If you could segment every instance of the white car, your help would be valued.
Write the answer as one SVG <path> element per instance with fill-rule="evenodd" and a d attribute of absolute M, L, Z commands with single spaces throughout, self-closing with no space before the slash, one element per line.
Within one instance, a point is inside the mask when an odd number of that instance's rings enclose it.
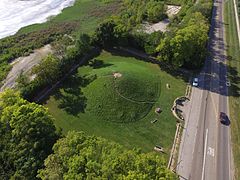
<path fill-rule="evenodd" d="M 198 85 L 198 78 L 194 78 L 193 81 L 192 85 L 195 87 L 199 86 Z"/>

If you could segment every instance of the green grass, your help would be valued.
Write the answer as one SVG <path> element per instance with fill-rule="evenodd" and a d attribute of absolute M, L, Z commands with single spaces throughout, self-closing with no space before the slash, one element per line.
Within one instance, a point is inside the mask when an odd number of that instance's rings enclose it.
<path fill-rule="evenodd" d="M 240 113 L 240 95 L 239 97 L 240 91 L 240 54 L 237 33 L 236 24 L 234 10 L 233 0 L 228 0 L 230 1 L 226 1 L 225 6 L 224 16 L 225 18 L 225 24 L 226 24 L 225 28 L 227 40 L 228 49 L 227 50 L 228 57 L 229 73 L 229 77 L 231 82 L 230 93 L 230 106 L 231 128 L 231 135 L 233 152 L 235 165 L 235 176 L 237 180 L 238 178 L 236 177 L 240 177 L 240 121 L 239 117 Z"/>
<path fill-rule="evenodd" d="M 111 54 L 107 52 L 103 52 L 100 56 L 90 62 L 90 65 L 83 66 L 79 68 L 77 73 L 66 80 L 60 89 L 53 93 L 47 101 L 46 106 L 55 119 L 56 126 L 62 128 L 64 133 L 70 130 L 82 130 L 89 134 L 93 134 L 99 136 L 118 142 L 128 148 L 140 148 L 144 151 L 151 151 L 155 145 L 162 145 L 166 151 L 166 158 L 169 155 L 176 129 L 176 120 L 171 113 L 171 109 L 174 99 L 179 96 L 184 95 L 185 89 L 185 82 L 170 75 L 161 70 L 158 65 L 149 63 L 130 57 L 123 57 Z M 122 73 L 122 77 L 115 79 L 112 77 L 114 72 Z M 159 116 L 154 112 L 156 107 L 161 107 L 162 112 Z M 170 84 L 170 89 L 165 88 L 167 83 Z M 155 123 L 151 123 L 155 118 L 159 120 Z"/>
<path fill-rule="evenodd" d="M 104 3 L 104 1 L 98 0 L 76 0 L 74 6 L 66 8 L 58 15 L 54 17 L 50 18 L 50 20 L 45 23 L 31 25 L 23 28 L 18 32 L 21 33 L 26 33 L 39 30 L 45 29 L 55 24 L 67 22 L 73 22 L 77 23 L 77 32 L 85 33 L 89 33 L 94 31 L 98 24 L 107 17 L 114 14 L 119 12 L 120 4 L 119 0 L 110 2 L 108 3 Z"/>

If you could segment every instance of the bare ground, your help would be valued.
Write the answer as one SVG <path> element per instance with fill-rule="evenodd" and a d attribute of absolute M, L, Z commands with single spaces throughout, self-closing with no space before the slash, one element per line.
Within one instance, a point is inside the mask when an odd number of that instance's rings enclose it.
<path fill-rule="evenodd" d="M 52 49 L 50 45 L 46 45 L 40 49 L 34 50 L 34 52 L 28 56 L 24 57 L 20 57 L 16 59 L 11 63 L 12 67 L 12 68 L 7 77 L 4 81 L 3 85 L 0 89 L 0 91 L 2 91 L 7 88 L 14 88 L 15 84 L 16 84 L 16 80 L 21 73 L 27 74 L 25 73 L 27 73 L 45 57 L 49 54 L 52 53 Z"/>
<path fill-rule="evenodd" d="M 164 19 L 164 20 L 157 23 L 151 24 L 147 22 L 146 21 L 143 25 L 143 31 L 149 34 L 154 33 L 152 32 L 162 31 L 160 32 L 165 32 L 167 31 L 167 27 L 170 22 L 171 21 L 168 18 Z M 178 13 L 181 9 L 181 6 L 168 5 L 167 8 L 167 13 L 168 17 L 172 17 Z"/>

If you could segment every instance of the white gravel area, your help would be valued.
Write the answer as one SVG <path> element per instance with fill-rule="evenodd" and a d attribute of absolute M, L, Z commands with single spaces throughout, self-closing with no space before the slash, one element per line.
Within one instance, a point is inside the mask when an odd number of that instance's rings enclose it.
<path fill-rule="evenodd" d="M 159 31 L 166 32 L 167 28 L 168 25 L 170 21 L 168 20 L 170 19 L 166 19 L 162 21 L 154 24 L 150 24 L 147 22 L 146 21 L 143 25 L 144 32 L 148 33 L 149 34 L 153 33 L 154 32 Z"/>
<path fill-rule="evenodd" d="M 164 20 L 157 23 L 151 24 L 147 22 L 143 23 L 143 31 L 149 34 L 154 33 L 152 32 L 162 31 L 160 32 L 165 32 L 167 31 L 167 27 L 170 22 L 171 21 L 167 18 L 165 19 Z M 181 9 L 181 6 L 168 5 L 167 8 L 167 13 L 168 17 L 172 17 L 178 13 Z"/>
<path fill-rule="evenodd" d="M 20 57 L 15 60 L 11 63 L 12 67 L 12 68 L 4 82 L 3 86 L 0 89 L 0 91 L 2 91 L 7 88 L 14 88 L 16 82 L 15 82 L 18 77 L 21 73 L 25 73 L 30 72 L 30 71 L 35 65 L 39 64 L 39 62 L 49 54 L 52 53 L 52 49 L 50 45 L 46 45 L 40 49 L 34 50 L 34 52 L 28 56 L 24 57 Z"/>
<path fill-rule="evenodd" d="M 171 17 L 175 15 L 179 13 L 178 12 L 181 10 L 181 6 L 169 5 L 167 7 L 167 14 L 170 18 Z"/>

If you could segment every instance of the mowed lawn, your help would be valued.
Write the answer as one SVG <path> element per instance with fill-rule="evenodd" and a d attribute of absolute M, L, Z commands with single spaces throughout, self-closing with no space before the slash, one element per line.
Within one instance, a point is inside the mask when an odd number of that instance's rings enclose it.
<path fill-rule="evenodd" d="M 231 134 L 232 146 L 234 158 L 235 165 L 234 169 L 235 173 L 235 179 L 238 179 L 240 176 L 240 55 L 238 38 L 237 33 L 237 29 L 235 17 L 234 7 L 233 0 L 232 0 L 225 2 L 224 11 L 225 23 L 225 28 L 227 48 L 228 62 L 228 77 L 231 83 L 231 85 L 229 89 L 230 117 L 231 123 Z"/>
<path fill-rule="evenodd" d="M 178 79 L 160 70 L 158 65 L 138 60 L 132 57 L 122 57 L 103 51 L 101 55 L 90 61 L 88 65 L 83 66 L 79 68 L 77 73 L 68 78 L 64 83 L 61 88 L 53 93 L 46 102 L 45 105 L 56 120 L 55 121 L 56 126 L 62 128 L 64 133 L 70 130 L 84 131 L 88 134 L 99 136 L 115 141 L 129 148 L 140 148 L 144 151 L 151 151 L 155 145 L 159 145 L 163 146 L 168 156 L 170 152 L 176 128 L 176 120 L 171 112 L 171 108 L 176 97 L 184 95 L 185 91 L 185 84 L 182 79 Z M 158 107 L 162 108 L 162 113 L 158 115 L 154 110 Z M 170 90 L 166 87 L 167 82 L 170 86 Z M 154 124 L 150 122 L 158 119 Z"/>
<path fill-rule="evenodd" d="M 26 33 L 39 30 L 45 29 L 56 24 L 57 22 L 57 27 L 62 25 L 58 23 L 76 23 L 77 26 L 76 33 L 88 33 L 93 32 L 99 23 L 108 17 L 112 15 L 117 14 L 120 10 L 121 4 L 120 0 L 114 0 L 106 2 L 101 0 L 76 0 L 74 5 L 70 7 L 65 8 L 60 14 L 54 17 L 50 18 L 50 20 L 45 23 L 31 25 L 23 28 L 18 32 L 21 33 Z"/>

